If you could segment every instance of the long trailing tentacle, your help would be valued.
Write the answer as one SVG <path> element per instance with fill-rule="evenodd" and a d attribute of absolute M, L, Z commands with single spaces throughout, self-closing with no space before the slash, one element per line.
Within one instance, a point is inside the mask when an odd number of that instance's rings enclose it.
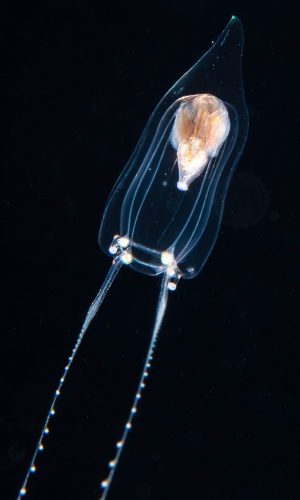
<path fill-rule="evenodd" d="M 56 391 L 41 434 L 28 470 L 20 491 L 17 500 L 21 500 L 26 493 L 27 484 L 31 473 L 35 472 L 36 469 L 35 464 L 36 457 L 39 451 L 42 451 L 44 447 L 43 442 L 44 435 L 48 434 L 49 430 L 48 426 L 51 416 L 55 414 L 55 404 L 65 380 L 68 371 L 72 363 L 85 334 L 92 320 L 96 314 L 106 295 L 109 289 L 120 269 L 122 265 L 121 256 L 117 256 L 114 260 L 110 269 L 96 297 L 92 303 L 88 311 L 79 335 L 69 358 L 62 377 Z"/>
<path fill-rule="evenodd" d="M 101 484 L 101 486 L 104 490 L 100 500 L 105 500 L 107 495 L 123 448 L 127 437 L 128 431 L 131 430 L 133 417 L 137 410 L 137 406 L 141 396 L 141 392 L 145 385 L 145 379 L 148 375 L 148 372 L 153 358 L 153 354 L 156 344 L 157 337 L 163 320 L 166 309 L 168 296 L 168 286 L 171 279 L 165 271 L 162 282 L 160 292 L 151 340 L 142 373 L 137 392 L 134 398 L 134 401 L 120 441 L 116 443 L 117 451 L 114 459 L 109 462 L 110 472 L 107 478 Z"/>

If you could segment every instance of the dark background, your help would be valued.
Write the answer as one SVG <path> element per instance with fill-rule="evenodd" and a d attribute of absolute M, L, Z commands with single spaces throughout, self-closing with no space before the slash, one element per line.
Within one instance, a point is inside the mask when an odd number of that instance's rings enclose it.
<path fill-rule="evenodd" d="M 226 212 L 217 242 L 201 274 L 193 280 L 182 280 L 169 302 L 147 387 L 107 499 L 259 500 L 300 498 L 300 425 L 298 289 L 299 285 L 299 116 L 299 14 L 296 2 L 254 0 L 250 2 L 170 0 L 94 2 L 82 1 L 19 2 L 12 0 L 1 6 L 2 138 L 1 143 L 2 197 L 2 274 L 0 438 L 0 500 L 15 500 L 24 478 L 59 379 L 78 334 L 86 312 L 110 266 L 110 260 L 100 251 L 96 239 L 105 203 L 115 181 L 129 157 L 153 109 L 169 87 L 205 53 L 234 14 L 241 19 L 245 32 L 243 76 L 250 121 L 248 140 L 230 190 Z M 124 268 L 117 278 L 81 346 L 65 384 L 35 473 L 28 485 L 28 500 L 55 499 L 99 499 L 99 484 L 107 475 L 107 462 L 112 459 L 136 391 L 153 324 L 161 279 L 145 276 Z"/>

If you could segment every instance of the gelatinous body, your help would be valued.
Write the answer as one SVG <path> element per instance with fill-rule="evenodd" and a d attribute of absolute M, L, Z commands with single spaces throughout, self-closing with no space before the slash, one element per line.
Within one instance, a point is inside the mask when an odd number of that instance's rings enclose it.
<path fill-rule="evenodd" d="M 248 114 L 244 96 L 241 70 L 243 42 L 242 26 L 238 18 L 232 18 L 220 37 L 206 54 L 167 92 L 154 111 L 135 150 L 112 191 L 105 210 L 99 234 L 99 243 L 104 252 L 111 256 L 110 248 L 116 234 L 128 241 L 125 263 L 137 271 L 151 275 L 159 275 L 167 270 L 161 259 L 162 253 L 167 252 L 172 255 L 177 267 L 177 273 L 184 278 L 192 278 L 199 273 L 212 249 L 218 233 L 229 183 L 246 141 L 248 126 Z"/>

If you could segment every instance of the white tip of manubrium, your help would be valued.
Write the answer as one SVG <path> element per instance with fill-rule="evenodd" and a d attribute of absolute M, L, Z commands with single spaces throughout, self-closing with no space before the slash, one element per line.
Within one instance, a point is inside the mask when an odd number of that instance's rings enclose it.
<path fill-rule="evenodd" d="M 187 191 L 188 189 L 188 185 L 184 182 L 179 182 L 178 180 L 177 184 L 177 188 L 182 191 Z"/>
<path fill-rule="evenodd" d="M 169 282 L 168 285 L 168 289 L 171 291 L 175 291 L 176 289 L 176 284 L 173 282 Z"/>

